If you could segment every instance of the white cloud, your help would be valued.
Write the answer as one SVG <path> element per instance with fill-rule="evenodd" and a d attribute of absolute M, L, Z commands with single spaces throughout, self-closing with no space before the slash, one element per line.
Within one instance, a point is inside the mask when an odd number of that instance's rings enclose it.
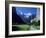
<path fill-rule="evenodd" d="M 24 13 L 20 12 L 21 15 Z"/>
<path fill-rule="evenodd" d="M 17 14 L 21 14 L 22 15 L 23 14 L 19 9 L 17 13 Z"/>
<path fill-rule="evenodd" d="M 33 15 L 29 12 L 30 13 L 25 13 L 23 14 L 27 17 L 25 18 L 29 18 L 29 16 Z"/>
<path fill-rule="evenodd" d="M 28 15 L 28 16 L 32 15 L 30 12 L 28 13 L 24 13 L 24 15 Z"/>

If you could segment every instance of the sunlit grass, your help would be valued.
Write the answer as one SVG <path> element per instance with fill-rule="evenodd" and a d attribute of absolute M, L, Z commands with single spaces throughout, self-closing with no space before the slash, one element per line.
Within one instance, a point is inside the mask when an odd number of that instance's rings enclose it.
<path fill-rule="evenodd" d="M 27 30 L 29 27 L 29 25 L 23 25 L 25 24 L 21 25 L 16 25 L 16 27 L 17 27 L 21 30 Z"/>

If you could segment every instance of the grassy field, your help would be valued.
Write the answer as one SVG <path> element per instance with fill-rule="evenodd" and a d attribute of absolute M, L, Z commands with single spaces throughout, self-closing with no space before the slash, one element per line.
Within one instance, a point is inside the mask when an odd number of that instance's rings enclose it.
<path fill-rule="evenodd" d="M 12 25 L 15 26 L 18 28 L 20 29 L 18 30 L 28 30 L 29 26 L 30 25 L 26 25 L 22 24 L 24 25 Z"/>
<path fill-rule="evenodd" d="M 31 22 L 33 23 L 27 24 L 20 24 L 12 25 L 15 31 L 16 30 L 20 30 L 24 31 L 29 30 L 40 30 L 40 21 L 36 22 L 36 21 Z"/>
<path fill-rule="evenodd" d="M 31 26 L 27 25 L 13 25 L 14 29 L 16 29 L 16 26 L 18 30 L 21 31 L 33 30 L 40 30 L 40 26 L 30 25 Z"/>

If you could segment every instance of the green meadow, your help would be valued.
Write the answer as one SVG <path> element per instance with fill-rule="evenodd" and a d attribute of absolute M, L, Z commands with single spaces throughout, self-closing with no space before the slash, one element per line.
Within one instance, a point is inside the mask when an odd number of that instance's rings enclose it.
<path fill-rule="evenodd" d="M 37 22 L 33 21 L 32 23 L 28 24 L 17 24 L 12 26 L 17 27 L 14 29 L 19 28 L 17 29 L 23 31 L 30 30 L 40 30 L 40 21 Z"/>

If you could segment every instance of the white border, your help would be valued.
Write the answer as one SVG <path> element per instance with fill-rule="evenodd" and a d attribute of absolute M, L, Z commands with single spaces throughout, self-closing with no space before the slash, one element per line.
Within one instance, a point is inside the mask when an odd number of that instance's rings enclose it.
<path fill-rule="evenodd" d="M 41 5 L 31 5 L 19 4 L 9 4 L 9 35 L 15 35 L 26 34 L 32 34 L 39 33 L 43 33 L 43 6 Z M 35 7 L 40 8 L 40 30 L 36 30 L 30 31 L 12 31 L 12 9 L 13 5 L 15 7 Z"/>

